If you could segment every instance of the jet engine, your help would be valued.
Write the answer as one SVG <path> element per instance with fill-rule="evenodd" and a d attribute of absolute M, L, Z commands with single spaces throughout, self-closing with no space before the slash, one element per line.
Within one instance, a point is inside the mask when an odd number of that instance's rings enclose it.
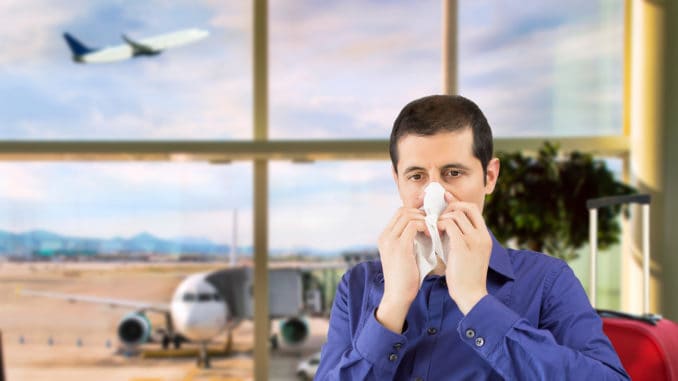
<path fill-rule="evenodd" d="M 118 325 L 118 329 L 117 330 L 119 339 L 125 344 L 133 346 L 145 343 L 145 342 L 149 341 L 152 330 L 152 327 L 150 322 L 145 314 L 141 312 L 135 312 L 124 316 Z"/>
<path fill-rule="evenodd" d="M 309 334 L 309 327 L 307 322 L 303 318 L 299 317 L 293 317 L 288 319 L 287 319 L 280 322 L 280 335 L 284 343 L 291 345 L 299 344 L 305 341 Z"/>

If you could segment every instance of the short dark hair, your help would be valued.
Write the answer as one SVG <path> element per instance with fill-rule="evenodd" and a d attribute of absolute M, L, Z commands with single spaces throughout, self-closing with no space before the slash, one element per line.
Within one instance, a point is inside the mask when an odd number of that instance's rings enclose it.
<path fill-rule="evenodd" d="M 471 128 L 473 136 L 473 155 L 479 159 L 482 165 L 484 175 L 486 175 L 487 166 L 493 155 L 493 141 L 491 129 L 484 115 L 480 109 L 473 101 L 458 95 L 432 95 L 412 101 L 403 108 L 394 122 L 390 138 L 389 151 L 394 170 L 397 174 L 398 153 L 397 146 L 398 141 L 404 136 L 411 134 L 422 136 L 430 136 L 443 131 L 451 132 L 467 128 Z"/>

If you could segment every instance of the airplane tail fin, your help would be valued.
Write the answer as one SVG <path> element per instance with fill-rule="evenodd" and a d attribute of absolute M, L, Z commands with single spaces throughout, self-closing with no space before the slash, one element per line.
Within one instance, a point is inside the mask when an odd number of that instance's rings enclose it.
<path fill-rule="evenodd" d="M 66 32 L 63 36 L 74 56 L 79 56 L 91 52 L 95 50 L 86 46 L 70 34 Z"/>

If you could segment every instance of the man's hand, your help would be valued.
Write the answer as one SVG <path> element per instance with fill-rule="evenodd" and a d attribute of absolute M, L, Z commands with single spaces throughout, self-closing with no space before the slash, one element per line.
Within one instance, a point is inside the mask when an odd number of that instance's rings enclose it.
<path fill-rule="evenodd" d="M 419 273 L 414 254 L 414 239 L 418 231 L 428 234 L 425 222 L 425 216 L 423 211 L 413 208 L 401 207 L 394 216 L 379 238 L 378 245 L 384 278 L 384 294 L 376 313 L 377 320 L 388 329 L 397 333 L 401 333 L 405 318 L 412 302 L 416 297 L 419 287 Z"/>
<path fill-rule="evenodd" d="M 465 316 L 479 300 L 487 294 L 486 284 L 487 274 L 492 245 L 492 241 L 478 207 L 474 204 L 456 201 L 449 192 L 444 196 L 448 204 L 445 210 L 441 215 L 438 222 L 438 228 L 449 237 L 449 251 L 447 257 L 446 275 L 449 294 Z"/>

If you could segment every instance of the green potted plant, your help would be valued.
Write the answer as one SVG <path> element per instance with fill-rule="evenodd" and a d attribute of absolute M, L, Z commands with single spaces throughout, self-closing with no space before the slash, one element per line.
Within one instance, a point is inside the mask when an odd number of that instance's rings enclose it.
<path fill-rule="evenodd" d="M 500 176 L 494 192 L 488 197 L 485 212 L 487 224 L 501 243 L 514 240 L 517 245 L 567 260 L 576 258 L 578 249 L 587 243 L 589 238 L 589 218 L 586 199 L 635 193 L 633 188 L 615 179 L 613 174 L 607 167 L 604 161 L 594 159 L 591 154 L 574 151 L 561 156 L 557 145 L 545 141 L 536 156 L 527 156 L 521 152 L 497 154 L 501 162 Z M 621 207 L 600 209 L 598 219 L 598 244 L 601 250 L 618 242 L 620 229 L 617 217 L 621 211 Z"/>

